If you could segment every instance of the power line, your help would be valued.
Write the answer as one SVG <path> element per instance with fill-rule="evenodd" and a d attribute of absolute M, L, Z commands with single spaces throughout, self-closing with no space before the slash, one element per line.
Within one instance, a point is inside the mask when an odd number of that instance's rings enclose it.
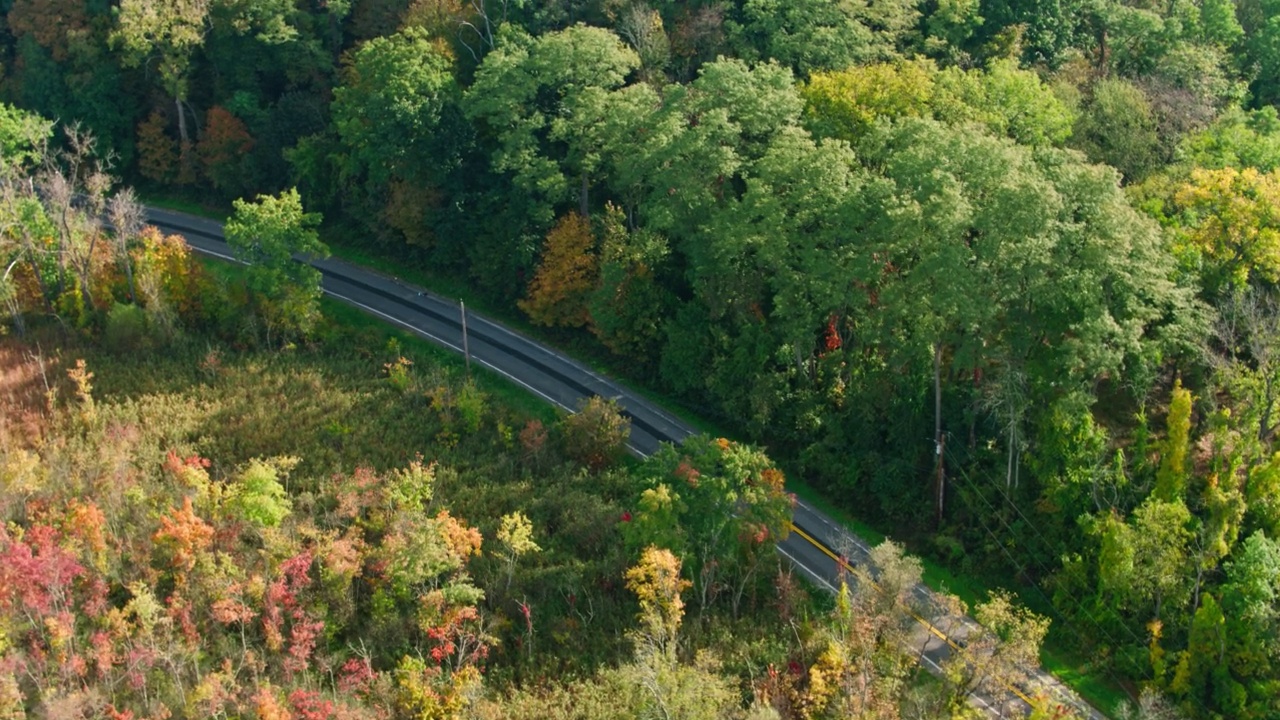
<path fill-rule="evenodd" d="M 1048 603 L 1050 608 L 1058 610 L 1052 601 L 1026 571 L 1027 567 L 1017 562 L 979 515 L 979 521 L 1003 553 L 1019 572 L 1025 574 L 1036 592 Z M 1001 515 L 969 475 L 962 464 L 955 462 L 958 474 L 999 520 L 1010 535 L 1016 535 L 1006 519 Z M 1004 489 L 997 485 L 993 485 L 1005 500 L 1045 546 L 1060 551 L 1067 550 L 1066 546 L 1049 542 L 1030 519 L 1025 515 Z M 1113 646 L 1119 647 L 1120 643 L 1114 637 L 1094 616 L 1085 603 L 1068 591 L 1067 595 L 1076 606 Z M 1124 622 L 1119 624 L 1138 646 L 1147 644 Z M 1204 712 L 1205 716 L 1209 716 L 1209 708 L 1193 695 L 1189 698 Z M 1032 556 L 1032 560 L 1045 575 L 1051 574 L 1046 566 Z M 1147 673 L 1151 681 L 1155 680 L 1153 671 L 1147 667 Z M 1108 674 L 1114 679 L 1118 679 L 1112 670 L 1108 669 Z M 1064 620 L 1070 621 L 1066 616 L 1062 616 Z M 952 459 L 957 460 L 952 452 Z"/>
<path fill-rule="evenodd" d="M 979 514 L 978 519 L 984 530 L 999 548 L 1009 562 L 1019 573 L 1030 577 L 1027 566 L 1018 562 L 1004 545 L 1000 539 Z M 1080 606 L 1101 633 L 1114 645 L 1120 645 L 1115 639 L 1088 611 L 1083 604 L 1074 598 L 1071 599 Z M 1050 608 L 1056 610 L 1056 606 L 1037 584 L 1032 582 L 1032 586 Z M 973 481 L 968 477 L 968 473 L 961 469 L 958 474 L 970 487 L 976 491 Z M 983 502 L 991 509 L 993 515 L 998 515 L 997 511 L 986 498 L 982 497 Z M 1114 679 L 1118 680 L 1113 671 L 1108 668 L 1107 673 Z M 1070 623 L 1073 621 L 1059 613 L 1060 617 Z M 1002 521 L 1006 529 L 1012 532 L 1007 523 Z"/>

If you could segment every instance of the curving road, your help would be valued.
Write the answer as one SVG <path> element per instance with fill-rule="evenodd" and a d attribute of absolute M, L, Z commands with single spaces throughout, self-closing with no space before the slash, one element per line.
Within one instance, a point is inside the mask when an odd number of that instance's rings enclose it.
<path fill-rule="evenodd" d="M 631 423 L 630 450 L 643 458 L 654 453 L 662 442 L 680 443 L 695 430 L 628 388 L 557 351 L 540 344 L 475 312 L 466 312 L 468 347 L 472 360 L 561 409 L 573 412 L 580 399 L 595 395 L 617 399 Z M 332 258 L 310 261 L 322 273 L 324 293 L 461 354 L 463 350 L 462 324 L 459 303 L 365 268 Z M 841 582 L 865 565 L 869 545 L 801 499 L 794 510 L 793 531 L 780 545 L 778 551 L 814 584 L 834 592 Z M 922 585 L 915 587 L 917 632 L 912 639 L 912 651 L 933 671 L 954 652 L 964 652 L 965 637 L 977 627 L 971 619 L 946 613 L 933 592 Z M 993 717 L 1022 717 L 1028 714 L 1030 697 L 1045 696 L 1085 717 L 1097 720 L 1105 718 L 1050 675 L 1039 671 L 1032 688 L 1008 688 L 999 696 L 972 696 L 973 703 Z M 176 212 L 148 207 L 148 220 L 160 229 L 182 235 L 193 249 L 208 256 L 235 261 L 223 238 L 220 222 Z"/>

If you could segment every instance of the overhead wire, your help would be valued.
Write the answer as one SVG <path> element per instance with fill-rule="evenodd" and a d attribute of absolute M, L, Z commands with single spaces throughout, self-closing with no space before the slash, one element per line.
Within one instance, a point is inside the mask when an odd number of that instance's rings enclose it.
<path fill-rule="evenodd" d="M 1016 534 L 1014 530 L 972 479 L 952 451 L 945 451 L 953 461 L 953 466 L 974 494 L 978 496 L 1012 536 Z M 979 522 L 1012 565 L 1027 578 L 1032 588 L 1053 608 L 1058 608 L 1026 571 L 1028 567 L 1019 563 L 978 514 Z M 1067 549 L 1064 545 L 1052 543 L 1041 533 L 1036 524 L 1031 521 L 1006 491 L 997 484 L 993 484 L 997 491 L 1045 546 L 1062 552 Z M 1105 638 L 1116 648 L 1122 645 L 1096 618 L 1085 603 L 1068 590 L 1067 596 Z M 1126 623 L 1119 624 L 1138 646 L 1147 645 Z M 1046 566 L 1032 556 L 1032 560 L 1044 575 L 1052 574 Z M 1191 700 L 1208 716 L 1209 710 L 1200 699 L 1192 696 Z M 1154 672 L 1148 667 L 1145 674 L 1150 682 L 1155 682 Z M 1107 673 L 1115 680 L 1119 680 L 1111 669 Z M 1066 616 L 1059 613 L 1063 620 L 1071 621 Z"/>

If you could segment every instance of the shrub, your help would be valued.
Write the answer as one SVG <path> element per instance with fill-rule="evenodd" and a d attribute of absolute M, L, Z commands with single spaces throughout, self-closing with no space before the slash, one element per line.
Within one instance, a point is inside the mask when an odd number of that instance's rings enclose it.
<path fill-rule="evenodd" d="M 487 408 L 487 396 L 469 380 L 454 396 L 454 403 L 462 428 L 468 433 L 474 433 L 478 432 L 482 424 Z"/>
<path fill-rule="evenodd" d="M 620 407 L 616 401 L 594 396 L 580 403 L 578 412 L 564 419 L 561 424 L 561 428 L 565 452 L 572 459 L 595 472 L 615 464 L 625 451 L 630 432 L 630 421 L 622 415 Z"/>
<path fill-rule="evenodd" d="M 142 308 L 131 304 L 115 303 L 107 315 L 103 336 L 104 345 L 112 352 L 122 354 L 144 351 L 150 348 L 151 343 L 146 314 Z"/>

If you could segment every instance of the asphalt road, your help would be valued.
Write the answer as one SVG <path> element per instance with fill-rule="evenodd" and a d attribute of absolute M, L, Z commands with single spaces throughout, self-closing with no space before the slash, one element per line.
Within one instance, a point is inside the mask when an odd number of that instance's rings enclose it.
<path fill-rule="evenodd" d="M 654 453 L 662 442 L 680 443 L 695 430 L 630 389 L 559 352 L 538 343 L 469 309 L 466 316 L 468 348 L 472 362 L 492 371 L 567 412 L 575 410 L 580 399 L 595 395 L 616 399 L 631 422 L 630 450 L 643 458 Z M 463 349 L 460 303 L 431 293 L 388 275 L 332 258 L 310 261 L 322 272 L 324 293 L 461 354 Z M 858 567 L 864 567 L 869 546 L 809 503 L 799 499 L 794 514 L 794 529 L 778 549 L 811 583 L 834 592 L 842 580 L 853 577 Z M 922 585 L 915 587 L 918 628 L 911 649 L 934 672 L 953 652 L 963 652 L 964 637 L 978 627 L 971 618 L 944 613 L 932 591 Z M 1100 720 L 1104 717 L 1050 675 L 1040 672 L 1033 687 L 1007 689 L 1001 696 L 973 696 L 973 702 L 993 717 L 1023 717 L 1029 713 L 1028 698 L 1043 694 L 1089 718 Z M 234 261 L 217 221 L 149 207 L 148 221 L 165 231 L 182 235 L 192 248 L 204 254 Z"/>

